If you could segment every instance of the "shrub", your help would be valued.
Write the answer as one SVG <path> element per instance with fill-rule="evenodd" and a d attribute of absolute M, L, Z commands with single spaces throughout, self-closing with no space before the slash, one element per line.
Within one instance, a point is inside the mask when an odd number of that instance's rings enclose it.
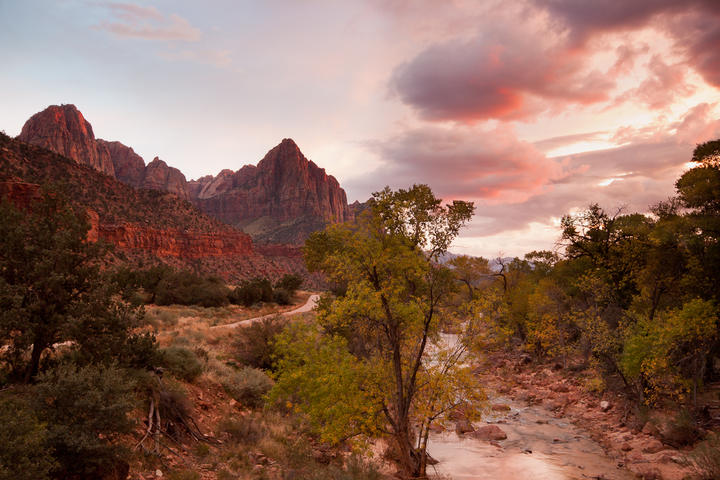
<path fill-rule="evenodd" d="M 274 289 L 274 300 L 277 304 L 282 305 L 290 305 L 292 296 L 288 290 L 282 288 Z"/>
<path fill-rule="evenodd" d="M 221 381 L 223 387 L 229 395 L 242 404 L 251 408 L 259 408 L 264 402 L 264 397 L 272 387 L 273 383 L 271 379 L 262 371 L 251 367 L 245 367 L 224 377 Z"/>
<path fill-rule="evenodd" d="M 691 412 L 687 409 L 681 409 L 673 419 L 667 422 L 661 430 L 661 434 L 663 442 L 676 448 L 680 448 L 687 445 L 691 445 L 698 441 L 701 437 L 701 433 L 699 429 L 696 421 Z"/>
<path fill-rule="evenodd" d="M 255 278 L 249 281 L 245 281 L 230 294 L 230 299 L 232 303 L 241 304 L 248 307 L 260 302 L 269 302 L 273 301 L 273 292 L 272 285 L 268 279 Z"/>
<path fill-rule="evenodd" d="M 240 363 L 257 368 L 268 370 L 272 368 L 273 363 L 274 345 L 274 340 L 277 335 L 282 332 L 287 324 L 285 320 L 278 316 L 255 322 L 248 326 L 238 330 L 238 336 L 234 343 L 235 357 Z"/>
<path fill-rule="evenodd" d="M 259 421 L 251 416 L 239 416 L 226 416 L 219 422 L 218 426 L 219 432 L 226 433 L 236 442 L 246 444 L 257 444 L 265 434 L 265 430 Z"/>
<path fill-rule="evenodd" d="M 165 275 L 157 286 L 155 300 L 156 304 L 161 305 L 179 304 L 184 305 L 199 305 L 205 307 L 214 307 L 227 305 L 230 292 L 221 279 L 215 278 L 202 278 L 192 272 L 182 271 Z"/>
<path fill-rule="evenodd" d="M 0 480 L 42 480 L 48 478 L 48 474 L 55 465 L 50 449 L 47 444 L 48 433 L 45 425 L 41 423 L 33 411 L 27 407 L 27 403 L 16 398 L 10 398 L 0 400 L 0 454 Z"/>
<path fill-rule="evenodd" d="M 195 380 L 203 371 L 203 365 L 194 352 L 186 348 L 177 346 L 173 346 L 160 350 L 161 360 L 162 365 L 167 368 L 177 377 L 186 381 L 191 382 Z"/>
<path fill-rule="evenodd" d="M 275 285 L 275 289 L 282 289 L 287 291 L 291 295 L 302 286 L 303 280 L 299 275 L 295 274 L 285 274 Z"/>
<path fill-rule="evenodd" d="M 59 466 L 55 475 L 60 478 L 103 478 L 109 471 L 122 470 L 126 451 L 115 442 L 120 435 L 130 432 L 133 426 L 127 415 L 133 407 L 132 384 L 118 368 L 91 365 L 80 368 L 65 364 L 38 376 L 33 392 L 34 405 L 41 421 L 47 422 L 48 447 L 52 449 Z"/>

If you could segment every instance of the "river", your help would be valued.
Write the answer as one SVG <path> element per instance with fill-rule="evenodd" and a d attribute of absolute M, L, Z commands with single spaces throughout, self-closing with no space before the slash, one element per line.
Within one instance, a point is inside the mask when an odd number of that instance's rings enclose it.
<path fill-rule="evenodd" d="M 491 412 L 486 415 L 482 424 L 497 424 L 507 435 L 507 439 L 497 442 L 498 446 L 464 435 L 459 437 L 453 430 L 430 435 L 428 451 L 439 463 L 432 468 L 439 477 L 455 480 L 548 480 L 583 479 L 630 480 L 636 478 L 632 473 L 618 466 L 617 461 L 608 456 L 598 444 L 591 440 L 585 432 L 563 419 L 558 419 L 541 407 L 518 404 L 503 398 L 495 398 L 492 403 L 504 403 L 511 407 L 510 412 Z"/>

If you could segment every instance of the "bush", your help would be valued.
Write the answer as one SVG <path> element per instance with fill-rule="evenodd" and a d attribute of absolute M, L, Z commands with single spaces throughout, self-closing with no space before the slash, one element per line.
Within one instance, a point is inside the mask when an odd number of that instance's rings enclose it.
<path fill-rule="evenodd" d="M 49 471 L 56 465 L 47 442 L 48 433 L 44 424 L 39 421 L 34 412 L 27 407 L 27 403 L 16 398 L 10 398 L 0 400 L 0 454 L 0 480 L 42 480 L 48 478 Z"/>
<path fill-rule="evenodd" d="M 219 432 L 226 433 L 236 442 L 251 445 L 257 444 L 265 434 L 265 430 L 258 420 L 250 416 L 226 416 L 218 423 Z"/>
<path fill-rule="evenodd" d="M 282 305 L 290 305 L 292 296 L 288 290 L 282 288 L 274 289 L 274 300 L 277 304 Z"/>
<path fill-rule="evenodd" d="M 243 405 L 253 408 L 257 408 L 263 405 L 264 401 L 264 397 L 272 387 L 273 383 L 271 379 L 262 371 L 251 367 L 245 367 L 224 377 L 221 381 L 222 386 L 228 394 Z"/>
<path fill-rule="evenodd" d="M 199 305 L 205 307 L 215 307 L 227 305 L 230 291 L 220 278 L 202 278 L 192 272 L 180 271 L 165 276 L 157 285 L 155 301 L 158 305 L 180 304 L 185 305 Z"/>
<path fill-rule="evenodd" d="M 691 412 L 686 409 L 681 409 L 675 417 L 664 425 L 661 431 L 661 435 L 663 442 L 676 448 L 680 448 L 687 445 L 691 445 L 698 441 L 701 437 L 701 433 L 697 423 Z"/>
<path fill-rule="evenodd" d="M 273 364 L 274 344 L 275 337 L 282 332 L 287 324 L 285 320 L 278 316 L 255 322 L 248 326 L 237 330 L 238 336 L 234 343 L 235 355 L 236 360 L 242 364 L 262 369 L 268 370 L 272 369 Z"/>
<path fill-rule="evenodd" d="M 237 304 L 241 304 L 248 307 L 260 302 L 272 302 L 274 298 L 273 293 L 272 285 L 268 279 L 255 278 L 249 281 L 245 281 L 230 294 L 230 302 Z"/>
<path fill-rule="evenodd" d="M 38 376 L 38 382 L 33 390 L 34 406 L 41 421 L 46 422 L 48 434 L 47 443 L 59 465 L 55 476 L 62 478 L 103 478 L 108 472 L 122 470 L 128 466 L 123 460 L 127 452 L 116 441 L 121 435 L 131 432 L 133 424 L 127 416 L 133 407 L 133 385 L 119 368 L 92 365 L 80 368 L 65 364 Z"/>
<path fill-rule="evenodd" d="M 161 361 L 162 365 L 168 369 L 177 377 L 186 381 L 191 382 L 195 380 L 203 371 L 203 365 L 194 352 L 186 348 L 177 346 L 173 346 L 160 350 Z"/>
<path fill-rule="evenodd" d="M 299 275 L 295 274 L 285 274 L 275 285 L 275 289 L 282 289 L 287 291 L 291 296 L 301 287 L 303 283 L 303 279 Z"/>

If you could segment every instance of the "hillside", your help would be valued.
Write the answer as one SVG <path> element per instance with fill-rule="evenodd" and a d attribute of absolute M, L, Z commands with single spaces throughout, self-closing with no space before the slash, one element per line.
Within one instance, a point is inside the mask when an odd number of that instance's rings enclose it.
<path fill-rule="evenodd" d="M 275 278 L 287 272 L 305 273 L 300 250 L 287 248 L 261 253 L 256 251 L 248 235 L 202 213 L 188 201 L 178 199 L 175 195 L 156 190 L 134 188 L 96 170 L 41 147 L 35 146 L 0 134 L 0 181 L 3 185 L 0 191 L 5 196 L 28 195 L 28 184 L 38 190 L 38 185 L 51 184 L 63 191 L 76 203 L 89 209 L 94 235 L 116 245 L 116 258 L 127 263 L 150 263 L 161 260 L 177 267 L 190 268 L 205 273 L 219 274 L 231 282 L 257 275 Z"/>
<path fill-rule="evenodd" d="M 28 143 L 46 148 L 136 188 L 169 192 L 184 200 L 189 200 L 208 215 L 243 230 L 260 243 L 301 245 L 310 234 L 330 223 L 340 223 L 354 218 L 353 211 L 348 205 L 346 195 L 337 180 L 304 156 L 293 140 L 287 138 L 270 150 L 257 165 L 246 165 L 236 171 L 225 169 L 215 176 L 210 175 L 188 182 L 182 172 L 156 157 L 149 164 L 131 148 L 119 142 L 96 139 L 91 125 L 74 105 L 54 105 L 32 116 L 24 125 L 19 139 Z"/>

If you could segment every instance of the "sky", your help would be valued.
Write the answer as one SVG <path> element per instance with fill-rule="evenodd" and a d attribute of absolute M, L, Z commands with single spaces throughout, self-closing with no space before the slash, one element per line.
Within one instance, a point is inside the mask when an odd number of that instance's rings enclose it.
<path fill-rule="evenodd" d="M 338 179 L 351 200 L 365 201 L 373 191 L 427 183 L 443 200 L 473 200 L 477 214 L 452 247 L 453 252 L 489 257 L 522 255 L 532 250 L 557 248 L 560 218 L 596 202 L 608 210 L 647 211 L 649 206 L 673 195 L 675 180 L 688 166 L 695 144 L 720 137 L 720 0 L 520 0 L 516 1 L 472 0 L 260 0 L 121 2 L 66 0 L 0 0 L 0 128 L 13 137 L 31 115 L 53 104 L 74 103 L 92 125 L 97 137 L 124 142 L 148 161 L 157 155 L 191 179 L 255 163 L 284 138 L 293 138 L 306 156 Z"/>

